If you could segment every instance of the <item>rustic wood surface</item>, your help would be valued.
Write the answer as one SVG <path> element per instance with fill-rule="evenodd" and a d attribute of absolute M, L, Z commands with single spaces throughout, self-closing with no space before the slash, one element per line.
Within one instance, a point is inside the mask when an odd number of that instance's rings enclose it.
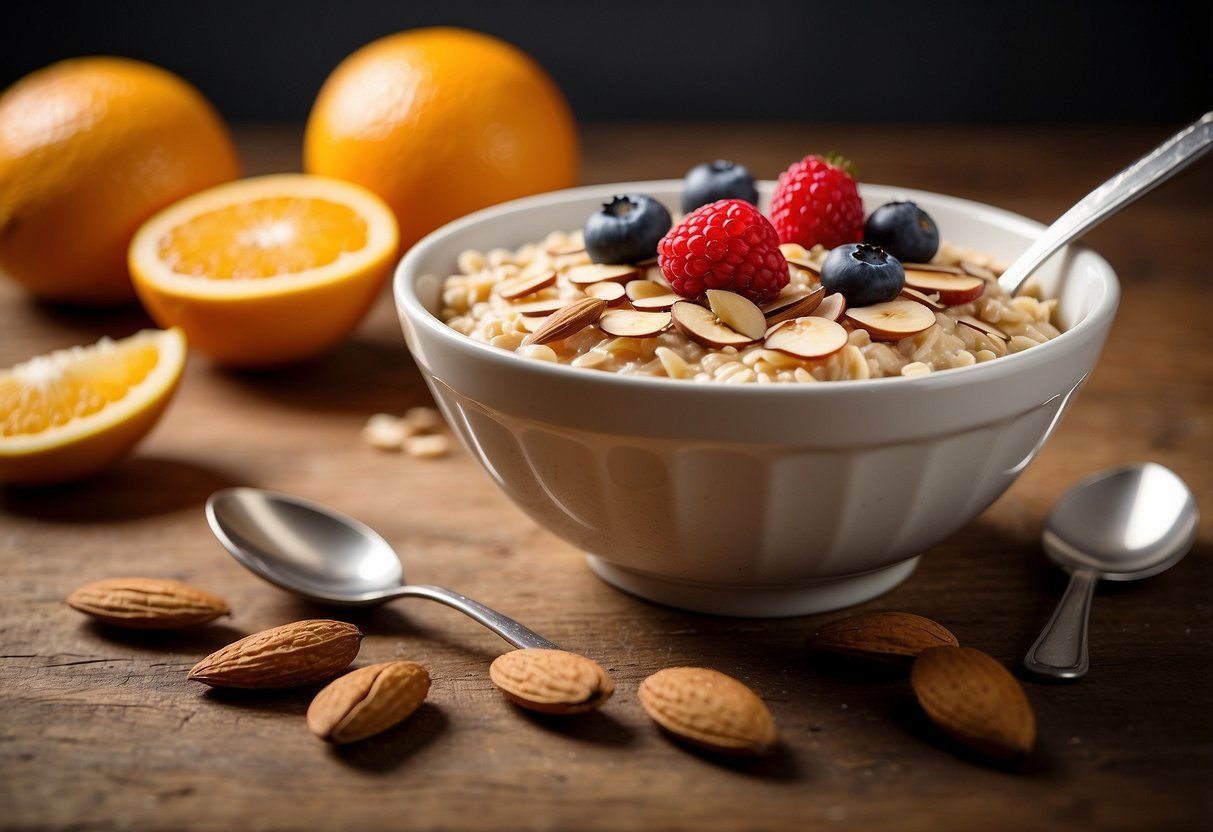
<path fill-rule="evenodd" d="M 368 415 L 430 403 L 428 392 L 405 350 L 387 294 L 353 338 L 320 361 L 278 372 L 232 374 L 195 355 L 171 411 L 136 454 L 92 482 L 41 491 L 0 489 L 0 826 L 6 829 L 796 829 L 1064 829 L 1208 829 L 1213 812 L 1213 347 L 1213 164 L 1206 161 L 1088 235 L 1123 277 L 1124 301 L 1098 369 L 1046 449 L 1008 494 L 952 539 L 927 552 L 912 579 L 862 610 L 902 609 L 930 616 L 1014 669 L 1058 600 L 1065 579 L 1045 561 L 1036 539 L 1048 507 L 1078 478 L 1105 466 L 1150 458 L 1174 468 L 1196 492 L 1204 518 L 1195 550 L 1171 572 L 1138 584 L 1101 586 L 1091 622 L 1092 673 L 1077 684 L 1024 683 L 1039 720 L 1039 747 L 1019 766 L 991 765 L 959 752 L 919 715 L 902 672 L 870 670 L 806 655 L 803 637 L 823 616 L 778 620 L 720 619 L 661 608 L 622 595 L 592 576 L 579 553 L 525 519 L 461 453 L 430 462 L 374 451 L 358 435 Z M 1177 126 L 1085 127 L 670 126 L 587 126 L 583 182 L 677 176 L 697 161 L 728 155 L 768 178 L 805 152 L 839 150 L 856 160 L 861 179 L 970 196 L 1047 221 Z M 617 695 L 598 714 L 566 721 L 530 716 L 505 702 L 488 680 L 487 665 L 506 645 L 451 610 L 414 600 L 352 615 L 305 604 L 253 578 L 222 551 L 205 526 L 202 505 L 209 492 L 237 483 L 293 491 L 341 508 L 376 528 L 403 553 L 410 579 L 456 587 L 603 663 L 617 679 Z M 407 724 L 359 745 L 334 750 L 309 735 L 302 717 L 314 689 L 261 695 L 227 695 L 185 680 L 197 659 L 241 635 L 296 619 L 331 615 L 353 621 L 367 632 L 359 663 L 402 657 L 426 663 L 435 679 L 429 700 Z M 766 760 L 722 760 L 675 745 L 649 722 L 636 700 L 639 681 L 662 666 L 707 664 L 743 679 L 767 700 L 781 730 L 781 746 Z M 120 575 L 172 576 L 227 597 L 234 615 L 183 635 L 124 634 L 94 626 L 62 601 L 85 581 Z M 147 323 L 139 312 L 90 313 L 40 306 L 8 283 L 0 285 L 0 367 L 56 347 L 128 333 Z M 278 127 L 239 132 L 248 173 L 299 169 L 300 131 Z"/>

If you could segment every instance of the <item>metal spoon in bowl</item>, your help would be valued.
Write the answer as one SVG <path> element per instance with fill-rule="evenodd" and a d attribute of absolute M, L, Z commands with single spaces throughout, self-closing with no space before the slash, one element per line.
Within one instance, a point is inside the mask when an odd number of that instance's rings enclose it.
<path fill-rule="evenodd" d="M 370 606 L 405 597 L 426 598 L 454 608 L 482 624 L 518 648 L 559 648 L 553 643 L 506 616 L 455 591 L 443 587 L 405 584 L 400 559 L 384 539 L 370 528 L 334 510 L 294 496 L 246 487 L 218 490 L 207 499 L 206 514 L 211 529 L 235 559 L 262 578 L 286 590 L 320 603 L 353 607 Z"/>
<path fill-rule="evenodd" d="M 1091 192 L 1048 227 L 1036 241 L 1008 267 L 999 279 L 999 286 L 1013 297 L 1030 274 L 1060 248 L 1075 239 L 1179 172 L 1213 148 L 1213 110 L 1178 132 Z"/>
<path fill-rule="evenodd" d="M 1024 659 L 1024 666 L 1033 673 L 1056 679 L 1076 679 L 1088 672 L 1087 622 L 1095 585 L 1100 578 L 1118 581 L 1136 580 L 1158 574 L 1181 560 L 1196 540 L 1199 516 L 1194 496 L 1182 480 L 1168 468 L 1154 463 L 1142 463 L 1107 470 L 1090 477 L 1070 490 L 1049 513 L 1041 540 L 1049 558 L 1071 572 L 1070 584 L 1045 628 Z"/>

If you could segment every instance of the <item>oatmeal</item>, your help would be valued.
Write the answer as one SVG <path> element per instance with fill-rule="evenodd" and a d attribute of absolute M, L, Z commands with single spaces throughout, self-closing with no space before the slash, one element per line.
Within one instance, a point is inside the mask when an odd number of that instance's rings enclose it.
<path fill-rule="evenodd" d="M 673 291 L 654 261 L 610 266 L 591 263 L 580 231 L 550 233 L 545 239 L 513 250 L 465 251 L 458 258 L 459 273 L 445 278 L 441 318 L 451 327 L 472 338 L 532 358 L 606 372 L 730 383 L 797 383 L 919 375 L 984 362 L 1043 343 L 1060 334 L 1053 322 L 1056 301 L 1024 295 L 1011 298 L 996 283 L 1003 267 L 986 255 L 943 243 L 929 264 L 904 264 L 905 284 L 895 301 L 846 309 L 841 295 L 824 293 L 819 275 L 828 252 L 820 246 L 779 245 L 788 265 L 789 281 L 774 299 L 761 304 L 760 333 L 739 324 L 733 311 L 690 301 Z M 543 337 L 557 314 L 567 319 L 555 338 Z M 899 338 L 899 327 L 922 327 Z M 901 320 L 907 314 L 920 323 Z"/>

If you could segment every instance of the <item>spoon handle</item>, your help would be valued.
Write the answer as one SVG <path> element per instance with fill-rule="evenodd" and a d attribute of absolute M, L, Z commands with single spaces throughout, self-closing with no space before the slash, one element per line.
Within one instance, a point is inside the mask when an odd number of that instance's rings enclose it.
<path fill-rule="evenodd" d="M 1074 679 L 1084 676 L 1088 670 L 1088 617 L 1095 586 L 1099 578 L 1098 573 L 1085 569 L 1075 569 L 1072 573 L 1067 589 L 1043 631 L 1025 657 L 1023 663 L 1028 670 L 1043 676 L 1056 679 Z"/>
<path fill-rule="evenodd" d="M 436 601 L 459 611 L 480 623 L 517 648 L 538 648 L 559 649 L 556 644 L 544 638 L 518 622 L 458 592 L 437 586 L 408 584 L 391 593 L 391 598 L 410 597 L 423 597 Z"/>
<path fill-rule="evenodd" d="M 1059 218 L 1020 256 L 1010 266 L 999 279 L 1000 286 L 1010 295 L 1014 296 L 1027 277 L 1057 250 L 1182 170 L 1209 150 L 1213 143 L 1213 110 L 1174 135 L 1090 193 Z"/>

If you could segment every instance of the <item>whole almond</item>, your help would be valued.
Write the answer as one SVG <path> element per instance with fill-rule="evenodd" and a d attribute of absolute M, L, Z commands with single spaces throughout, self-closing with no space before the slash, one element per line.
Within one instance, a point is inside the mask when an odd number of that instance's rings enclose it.
<path fill-rule="evenodd" d="M 204 658 L 190 670 L 187 678 L 216 687 L 243 688 L 285 688 L 317 682 L 329 678 L 347 667 L 357 655 L 363 635 L 357 627 L 340 621 L 318 619 L 299 621 L 255 633 L 228 645 Z"/>
<path fill-rule="evenodd" d="M 880 612 L 849 617 L 829 622 L 818 629 L 807 639 L 807 646 L 811 649 L 884 661 L 908 664 L 911 660 L 925 649 L 942 646 L 956 646 L 960 643 L 949 630 L 931 619 L 905 612 Z"/>
<path fill-rule="evenodd" d="M 335 679 L 315 696 L 307 711 L 307 727 L 321 739 L 337 744 L 355 742 L 380 733 L 404 721 L 423 703 L 430 689 L 431 679 L 425 667 L 414 661 L 391 661 L 359 668 Z"/>
<path fill-rule="evenodd" d="M 568 715 L 596 709 L 611 697 L 614 691 L 613 680 L 600 665 L 587 657 L 557 649 L 527 648 L 499 655 L 490 666 L 490 678 L 508 699 L 523 708 L 547 714 Z"/>
<path fill-rule="evenodd" d="M 645 679 L 639 689 L 639 700 L 649 716 L 663 728 L 685 741 L 718 752 L 741 754 L 760 754 L 772 749 L 777 739 L 774 720 L 762 699 L 741 682 L 719 671 L 696 667 L 675 667 L 661 670 Z"/>
<path fill-rule="evenodd" d="M 173 579 L 133 577 L 119 577 L 92 582 L 78 588 L 67 597 L 66 603 L 73 608 L 114 626 L 139 629 L 173 629 L 193 626 L 208 622 L 229 613 L 229 607 L 222 598 Z"/>
<path fill-rule="evenodd" d="M 992 757 L 1011 758 L 1027 754 L 1035 743 L 1036 725 L 1034 714 L 1021 685 L 1005 667 L 988 655 L 976 649 L 954 646 L 925 649 L 915 660 L 911 670 L 911 685 L 919 703 L 930 719 L 944 732 L 969 748 Z"/>
<path fill-rule="evenodd" d="M 569 304 L 550 315 L 537 329 L 526 338 L 527 344 L 544 344 L 571 336 L 599 319 L 609 304 L 605 299 L 594 297 L 588 297 Z"/>

